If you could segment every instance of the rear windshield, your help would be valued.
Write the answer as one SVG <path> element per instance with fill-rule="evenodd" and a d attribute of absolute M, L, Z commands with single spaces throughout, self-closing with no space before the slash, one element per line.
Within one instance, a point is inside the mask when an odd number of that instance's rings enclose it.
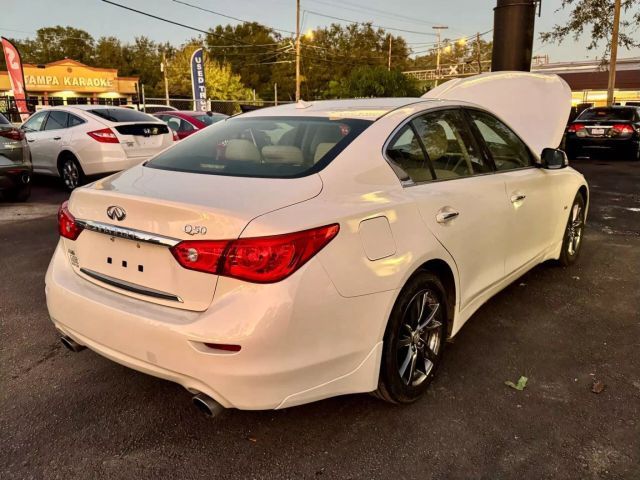
<path fill-rule="evenodd" d="M 0 113 L 0 124 L 10 124 L 10 123 L 2 113 Z"/>
<path fill-rule="evenodd" d="M 216 124 L 191 137 L 185 139 L 145 164 L 148 167 L 167 170 L 222 175 L 276 178 L 288 178 L 304 176 L 319 171 L 372 123 L 368 120 L 356 119 L 337 119 L 306 117 L 247 117 L 237 116 Z"/>
<path fill-rule="evenodd" d="M 148 121 L 157 122 L 157 119 L 151 116 L 141 112 L 127 108 L 98 108 L 89 110 L 88 112 L 105 120 L 112 122 L 150 122 Z"/>
<path fill-rule="evenodd" d="M 593 109 L 588 109 L 581 113 L 577 119 L 582 120 L 598 120 L 613 121 L 617 120 L 632 121 L 634 120 L 634 109 L 630 108 L 597 108 Z"/>
<path fill-rule="evenodd" d="M 210 125 L 226 118 L 228 117 L 221 115 L 210 115 L 204 114 L 202 115 L 195 115 L 194 118 L 207 125 Z"/>

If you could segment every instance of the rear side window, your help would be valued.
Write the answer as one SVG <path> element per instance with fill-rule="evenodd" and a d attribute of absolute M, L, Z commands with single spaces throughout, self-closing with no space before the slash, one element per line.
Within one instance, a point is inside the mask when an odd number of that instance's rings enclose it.
<path fill-rule="evenodd" d="M 63 129 L 67 127 L 68 117 L 68 113 L 61 111 L 51 111 L 48 117 L 45 125 L 44 130 L 52 130 Z"/>
<path fill-rule="evenodd" d="M 635 114 L 634 109 L 628 108 L 594 108 L 583 111 L 576 120 L 597 120 L 612 121 L 617 120 L 634 121 Z"/>
<path fill-rule="evenodd" d="M 10 124 L 10 123 L 2 113 L 0 113 L 0 124 Z"/>
<path fill-rule="evenodd" d="M 309 117 L 245 117 L 239 116 L 217 124 L 180 142 L 147 163 L 147 167 L 167 170 L 222 175 L 276 178 L 290 178 L 304 176 L 319 171 L 371 124 L 369 120 L 353 119 L 336 119 Z"/>
<path fill-rule="evenodd" d="M 32 132 L 40 130 L 44 121 L 48 114 L 48 111 L 42 111 L 34 114 L 22 125 L 22 129 L 27 132 Z"/>
<path fill-rule="evenodd" d="M 70 127 L 74 127 L 83 123 L 85 123 L 85 120 L 81 119 L 81 118 L 71 114 L 69 114 L 69 118 L 68 125 Z"/>
<path fill-rule="evenodd" d="M 157 120 L 150 115 L 134 110 L 126 108 L 98 108 L 89 110 L 88 112 L 102 119 L 112 122 L 153 122 Z"/>
<path fill-rule="evenodd" d="M 204 114 L 206 115 L 198 115 L 193 118 L 195 118 L 203 123 L 207 125 L 210 125 L 226 118 L 228 117 L 221 115 L 208 115 Z"/>

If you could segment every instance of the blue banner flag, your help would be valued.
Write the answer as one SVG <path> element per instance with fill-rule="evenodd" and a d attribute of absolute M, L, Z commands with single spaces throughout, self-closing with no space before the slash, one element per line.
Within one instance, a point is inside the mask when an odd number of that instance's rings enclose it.
<path fill-rule="evenodd" d="M 191 68 L 192 88 L 194 104 L 194 111 L 207 111 L 207 96 L 205 78 L 203 48 L 198 48 L 193 53 L 191 59 Z"/>

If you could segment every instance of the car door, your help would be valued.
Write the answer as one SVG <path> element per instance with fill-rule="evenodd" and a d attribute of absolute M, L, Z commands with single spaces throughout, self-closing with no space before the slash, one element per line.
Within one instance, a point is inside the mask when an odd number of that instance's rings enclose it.
<path fill-rule="evenodd" d="M 387 155 L 406 178 L 406 192 L 415 202 L 425 223 L 433 234 L 452 256 L 458 269 L 461 297 L 460 301 L 462 310 L 486 290 L 504 277 L 505 246 L 507 239 L 506 217 L 508 212 L 504 194 L 504 179 L 493 174 L 493 169 L 483 156 L 460 109 L 445 109 L 425 113 L 414 118 L 397 133 L 389 144 Z"/>
<path fill-rule="evenodd" d="M 507 254 L 505 262 L 505 271 L 507 275 L 535 261 L 551 246 L 559 215 L 555 213 L 555 205 L 559 204 L 557 195 L 559 191 L 557 182 L 561 178 L 552 171 L 536 167 L 534 157 L 524 142 L 505 124 L 493 115 L 477 109 L 466 109 L 476 134 L 495 166 L 497 175 L 504 180 L 506 188 L 506 198 L 508 206 L 508 231 Z"/>
<path fill-rule="evenodd" d="M 32 115 L 21 127 L 25 134 L 29 147 L 34 171 L 41 172 L 41 159 L 43 155 L 44 145 L 42 134 L 42 128 L 48 115 L 48 111 L 40 111 Z"/>
<path fill-rule="evenodd" d="M 40 143 L 40 151 L 38 168 L 52 174 L 58 174 L 57 161 L 64 144 L 67 140 L 66 137 L 68 121 L 68 113 L 60 110 L 51 110 L 42 128 L 38 142 Z"/>

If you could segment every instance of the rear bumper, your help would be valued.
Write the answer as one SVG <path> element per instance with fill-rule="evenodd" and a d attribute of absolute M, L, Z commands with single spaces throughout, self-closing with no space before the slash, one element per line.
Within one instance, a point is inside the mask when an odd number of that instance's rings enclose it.
<path fill-rule="evenodd" d="M 46 275 L 47 306 L 53 322 L 57 328 L 81 344 L 114 361 L 140 371 L 176 382 L 188 389 L 205 393 L 226 407 L 249 409 L 283 408 L 342 394 L 371 391 L 376 388 L 382 347 L 381 337 L 388 311 L 396 295 L 393 291 L 347 299 L 338 294 L 319 262 L 313 260 L 285 281 L 269 285 L 252 285 L 225 278 L 220 279 L 213 304 L 206 312 L 194 312 L 156 305 L 113 292 L 84 280 L 71 269 L 60 241 Z M 230 353 L 209 349 L 202 342 L 236 344 L 243 346 L 240 352 Z"/>
<path fill-rule="evenodd" d="M 25 184 L 25 176 L 30 178 L 32 174 L 32 169 L 31 164 L 21 164 L 4 165 L 0 166 L 0 190 L 9 190 L 20 187 Z"/>
<path fill-rule="evenodd" d="M 565 142 L 566 150 L 574 152 L 585 151 L 610 150 L 625 151 L 631 151 L 635 148 L 637 149 L 640 141 L 635 135 L 628 138 L 592 137 L 577 137 L 574 135 L 567 137 Z"/>

